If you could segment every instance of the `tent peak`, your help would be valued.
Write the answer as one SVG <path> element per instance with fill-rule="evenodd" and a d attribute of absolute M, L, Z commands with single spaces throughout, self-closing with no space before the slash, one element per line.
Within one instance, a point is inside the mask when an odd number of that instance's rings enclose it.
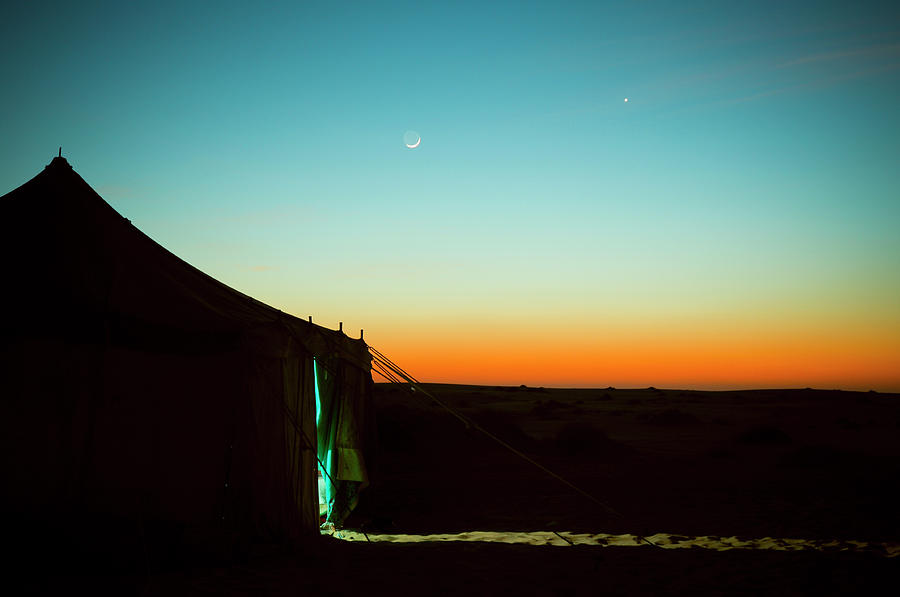
<path fill-rule="evenodd" d="M 53 158 L 51 162 L 44 169 L 55 168 L 64 168 L 72 169 L 71 165 L 70 165 L 66 159 L 60 155 Z"/>

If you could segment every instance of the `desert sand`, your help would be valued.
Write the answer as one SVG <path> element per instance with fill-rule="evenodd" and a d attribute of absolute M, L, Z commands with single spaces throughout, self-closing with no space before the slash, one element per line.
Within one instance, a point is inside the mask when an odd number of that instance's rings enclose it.
<path fill-rule="evenodd" d="M 289 595 L 310 594 L 532 594 L 536 595 L 651 594 L 859 594 L 896 581 L 900 556 L 900 394 L 800 389 L 715 392 L 660 389 L 557 389 L 429 384 L 425 388 L 461 414 L 597 499 L 589 499 L 459 420 L 424 395 L 399 386 L 379 385 L 377 392 L 379 448 L 372 485 L 363 492 L 358 508 L 336 536 L 324 536 L 292 551 L 265 544 L 209 562 L 147 563 L 143 572 L 112 575 L 101 566 L 58 567 L 57 573 L 33 581 L 34 591 L 83 588 L 116 593 Z"/>

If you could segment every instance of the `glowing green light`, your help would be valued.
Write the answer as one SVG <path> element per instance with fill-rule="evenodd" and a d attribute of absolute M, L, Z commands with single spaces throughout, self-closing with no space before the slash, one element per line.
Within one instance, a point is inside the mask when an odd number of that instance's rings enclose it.
<path fill-rule="evenodd" d="M 321 407 L 318 382 L 317 373 L 317 365 L 314 357 L 313 359 L 314 385 L 315 398 L 316 406 L 316 422 L 317 428 L 319 423 Z"/>

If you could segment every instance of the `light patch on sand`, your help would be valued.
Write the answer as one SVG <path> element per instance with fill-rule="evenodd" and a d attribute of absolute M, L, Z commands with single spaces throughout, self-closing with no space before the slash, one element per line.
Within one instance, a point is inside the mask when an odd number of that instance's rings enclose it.
<path fill-rule="evenodd" d="M 426 542 L 447 542 L 452 541 L 564 546 L 587 545 L 609 547 L 648 546 L 647 541 L 658 547 L 665 549 L 701 548 L 718 551 L 739 549 L 790 551 L 841 551 L 878 553 L 886 557 L 900 556 L 900 543 L 876 543 L 848 540 L 815 540 L 774 538 L 768 537 L 753 539 L 719 536 L 703 536 L 691 537 L 662 533 L 658 533 L 644 538 L 630 534 L 582 534 L 566 532 L 501 532 L 473 531 L 455 534 L 435 534 L 423 535 L 401 534 L 374 534 L 344 529 L 327 534 L 346 541 L 411 543 Z"/>

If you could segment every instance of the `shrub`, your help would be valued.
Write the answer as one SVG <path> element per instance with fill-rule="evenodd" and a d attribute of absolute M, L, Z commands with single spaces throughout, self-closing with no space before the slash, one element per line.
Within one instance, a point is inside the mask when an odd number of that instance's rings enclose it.
<path fill-rule="evenodd" d="M 585 422 L 573 422 L 563 426 L 556 435 L 554 443 L 556 448 L 561 454 L 569 457 L 589 455 L 594 458 L 602 458 L 606 456 L 621 455 L 629 451 L 626 447 L 610 439 L 603 430 Z"/>
<path fill-rule="evenodd" d="M 526 448 L 531 446 L 535 441 L 532 437 L 527 434 L 516 424 L 511 420 L 509 415 L 491 410 L 486 410 L 479 413 L 472 413 L 472 420 L 486 431 L 512 445 L 517 448 Z M 477 437 L 485 438 L 479 431 L 473 430 L 469 432 Z"/>
<path fill-rule="evenodd" d="M 837 467 L 846 467 L 857 463 L 861 460 L 853 454 L 828 445 L 805 445 L 794 449 L 783 455 L 780 459 L 778 464 L 783 467 L 792 468 L 813 468 L 833 469 Z"/>
<path fill-rule="evenodd" d="M 739 435 L 737 439 L 740 443 L 760 445 L 765 444 L 781 444 L 790 443 L 792 440 L 790 436 L 782 430 L 776 427 L 762 425 L 750 428 Z"/>
<path fill-rule="evenodd" d="M 653 413 L 646 413 L 639 416 L 640 419 L 649 423 L 659 425 L 680 425 L 696 423 L 700 421 L 694 415 L 675 409 L 667 409 L 662 411 Z"/>
<path fill-rule="evenodd" d="M 531 414 L 543 418 L 548 418 L 557 411 L 567 406 L 553 399 L 552 399 L 545 402 L 539 401 L 531 410 Z"/>

